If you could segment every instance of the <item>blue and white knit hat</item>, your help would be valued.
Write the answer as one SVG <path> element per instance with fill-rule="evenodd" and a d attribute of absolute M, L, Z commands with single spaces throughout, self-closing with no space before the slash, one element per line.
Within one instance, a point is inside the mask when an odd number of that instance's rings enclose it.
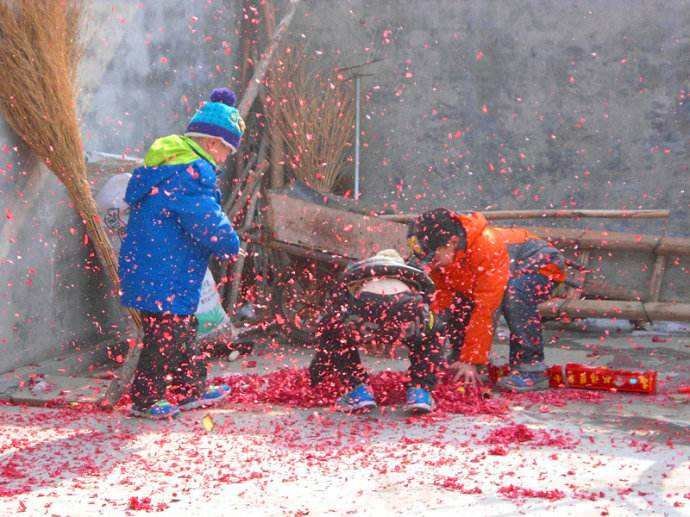
<path fill-rule="evenodd" d="M 241 138 L 245 130 L 245 124 L 235 105 L 236 99 L 234 92 L 227 88 L 215 88 L 211 94 L 209 102 L 205 102 L 201 108 L 195 113 L 190 122 L 185 133 L 186 136 L 217 137 L 235 153 L 239 146 Z"/>

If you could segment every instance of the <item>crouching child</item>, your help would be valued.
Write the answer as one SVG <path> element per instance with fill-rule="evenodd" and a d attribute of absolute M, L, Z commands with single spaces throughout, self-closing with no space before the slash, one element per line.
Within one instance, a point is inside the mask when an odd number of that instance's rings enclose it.
<path fill-rule="evenodd" d="M 145 158 L 144 166 L 134 170 L 124 199 L 130 205 L 130 216 L 120 252 L 121 304 L 141 311 L 143 323 L 143 347 L 131 389 L 132 415 L 157 419 L 172 416 L 183 410 L 212 404 L 226 397 L 231 389 L 226 385 L 206 386 L 207 371 L 204 354 L 195 339 L 198 324 L 194 314 L 198 305 L 203 279 L 211 254 L 225 259 L 239 252 L 239 238 L 220 206 L 220 193 L 216 185 L 216 173 L 228 156 L 236 151 L 244 130 L 244 123 L 235 106 L 235 96 L 229 89 L 217 89 L 192 118 L 184 135 L 172 135 L 155 140 Z M 169 387 L 178 403 L 169 403 L 165 397 Z"/>
<path fill-rule="evenodd" d="M 534 391 L 548 388 L 539 304 L 550 298 L 555 287 L 566 280 L 565 262 L 560 252 L 549 243 L 521 228 L 502 228 L 490 226 L 481 213 L 459 214 L 440 208 L 422 214 L 410 228 L 408 244 L 429 273 L 436 287 L 431 306 L 435 313 L 446 319 L 444 329 L 453 349 L 447 363 L 457 379 L 476 386 L 479 370 L 487 365 L 493 341 L 496 312 L 502 311 L 510 330 L 510 364 L 514 372 L 498 381 L 497 388 L 507 391 Z"/>
<path fill-rule="evenodd" d="M 435 386 L 441 353 L 436 326 L 429 308 L 430 298 L 434 288 L 430 279 L 422 270 L 409 266 L 395 250 L 385 250 L 376 255 L 351 265 L 345 270 L 336 289 L 331 295 L 324 315 L 320 320 L 317 331 L 317 350 L 309 368 L 312 384 L 317 385 L 327 373 L 334 373 L 346 387 L 347 392 L 337 400 L 336 407 L 342 411 L 354 411 L 375 407 L 376 401 L 359 354 L 359 347 L 374 342 L 393 345 L 400 343 L 409 347 L 410 380 L 406 388 L 406 410 L 416 412 L 429 412 L 435 407 L 431 393 Z"/>

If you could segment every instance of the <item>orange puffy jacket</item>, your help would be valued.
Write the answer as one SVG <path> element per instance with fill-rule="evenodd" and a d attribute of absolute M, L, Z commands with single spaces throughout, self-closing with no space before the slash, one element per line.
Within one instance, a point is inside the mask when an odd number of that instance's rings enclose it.
<path fill-rule="evenodd" d="M 465 334 L 460 360 L 467 363 L 478 364 L 486 364 L 493 339 L 494 327 L 494 315 L 500 306 L 511 272 L 511 252 L 518 254 L 528 247 L 527 255 L 534 255 L 535 251 L 544 248 L 558 252 L 526 230 L 522 229 L 495 228 L 488 225 L 486 218 L 481 213 L 473 213 L 468 215 L 456 214 L 466 233 L 466 249 L 456 253 L 453 263 L 445 267 L 438 267 L 431 270 L 430 275 L 436 286 L 436 290 L 432 303 L 432 309 L 436 314 L 449 308 L 458 294 L 472 301 L 473 308 Z M 564 271 L 562 265 L 541 259 L 535 270 L 553 281 L 559 282 L 564 280 Z M 513 260 L 513 271 L 517 269 Z"/>

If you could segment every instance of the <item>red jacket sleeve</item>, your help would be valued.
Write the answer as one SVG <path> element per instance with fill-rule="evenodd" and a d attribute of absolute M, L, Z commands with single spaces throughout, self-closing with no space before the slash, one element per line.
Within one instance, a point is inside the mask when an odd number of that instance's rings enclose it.
<path fill-rule="evenodd" d="M 502 244 L 492 240 L 486 240 L 476 251 L 472 266 L 475 272 L 475 278 L 472 295 L 474 306 L 466 331 L 460 358 L 462 362 L 477 364 L 488 364 L 488 358 L 493 339 L 494 327 L 494 315 L 501 304 L 509 277 L 509 258 L 507 250 Z"/>

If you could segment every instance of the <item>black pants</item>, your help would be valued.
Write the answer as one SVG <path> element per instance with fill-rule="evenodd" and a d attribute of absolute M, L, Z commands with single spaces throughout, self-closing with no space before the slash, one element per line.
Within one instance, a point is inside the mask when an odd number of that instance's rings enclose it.
<path fill-rule="evenodd" d="M 325 374 L 331 372 L 339 376 L 340 380 L 351 388 L 368 381 L 368 375 L 361 362 L 359 347 L 374 342 L 391 344 L 400 343 L 408 346 L 410 363 L 410 386 L 418 386 L 430 390 L 436 386 L 436 374 L 441 358 L 440 341 L 436 327 L 429 328 L 428 305 L 424 303 L 421 296 L 407 293 L 391 296 L 363 293 L 356 297 L 348 294 L 337 295 L 331 302 L 326 314 L 320 321 L 317 333 L 317 350 L 310 366 L 312 385 L 318 384 Z"/>
<path fill-rule="evenodd" d="M 131 389 L 131 396 L 134 407 L 144 410 L 165 397 L 166 389 L 170 386 L 174 393 L 181 398 L 196 397 L 203 392 L 206 380 L 207 372 L 204 355 L 197 346 L 196 337 L 198 323 L 195 316 L 151 313 L 142 314 L 143 324 L 143 347 Z"/>

